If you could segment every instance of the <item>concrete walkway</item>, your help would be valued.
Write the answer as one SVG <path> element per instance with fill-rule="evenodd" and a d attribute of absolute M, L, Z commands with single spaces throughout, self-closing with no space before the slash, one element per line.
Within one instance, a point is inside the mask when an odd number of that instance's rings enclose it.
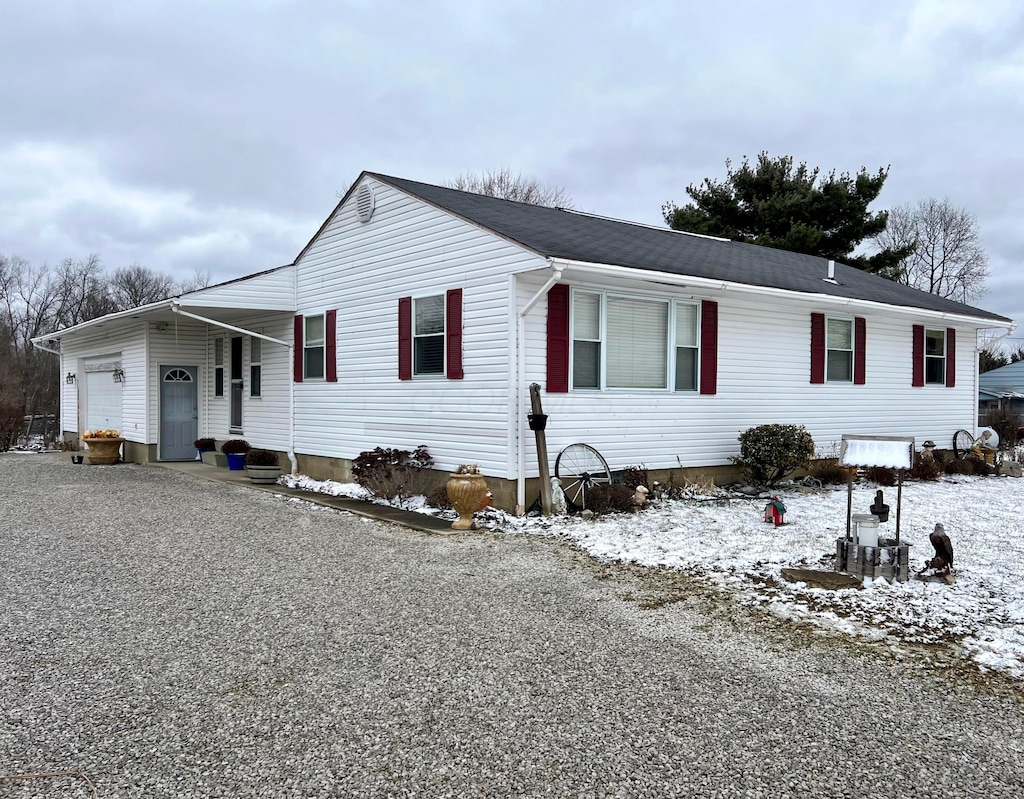
<path fill-rule="evenodd" d="M 280 485 L 258 485 L 251 482 L 244 470 L 234 470 L 210 465 L 197 461 L 182 462 L 158 462 L 151 465 L 203 479 L 236 485 L 286 496 L 296 497 L 309 502 L 370 518 L 393 523 L 418 531 L 441 534 L 453 534 L 451 522 L 431 516 L 348 497 L 337 497 L 290 488 Z"/>

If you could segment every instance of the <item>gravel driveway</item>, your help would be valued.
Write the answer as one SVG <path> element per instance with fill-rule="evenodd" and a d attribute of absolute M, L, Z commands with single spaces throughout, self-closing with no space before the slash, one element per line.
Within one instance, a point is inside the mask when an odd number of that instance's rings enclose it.
<path fill-rule="evenodd" d="M 740 620 L 697 597 L 646 609 L 625 596 L 642 588 L 608 576 L 556 541 L 496 535 L 435 536 L 156 468 L 75 466 L 51 456 L 0 456 L 0 775 L 83 770 L 96 785 L 97 797 L 337 797 L 612 796 L 1019 797 L 1024 793 L 1024 707 L 1015 691 L 912 666 L 842 641 Z M 85 782 L 64 778 L 0 781 L 0 797 L 89 797 Z"/>

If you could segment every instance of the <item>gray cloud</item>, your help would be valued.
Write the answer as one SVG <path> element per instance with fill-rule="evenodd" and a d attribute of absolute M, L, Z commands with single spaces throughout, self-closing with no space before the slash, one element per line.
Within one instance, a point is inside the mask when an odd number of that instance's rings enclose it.
<path fill-rule="evenodd" d="M 98 252 L 107 264 L 141 263 L 167 270 L 211 269 L 220 280 L 291 261 L 362 168 L 438 183 L 461 173 L 505 166 L 567 187 L 581 209 L 658 224 L 663 201 L 686 202 L 685 185 L 725 174 L 724 161 L 766 150 L 842 171 L 892 165 L 878 208 L 946 196 L 977 214 L 994 272 L 987 308 L 1024 319 L 1024 293 L 1015 276 L 1024 248 L 1020 192 L 1024 169 L 1017 139 L 1024 126 L 1024 14 L 1009 0 L 957 6 L 928 0 L 845 4 L 786 2 L 596 4 L 580 0 L 477 3 L 470 0 L 425 3 L 241 1 L 158 5 L 66 1 L 12 4 L 0 33 L 0 250 L 43 262 Z"/>

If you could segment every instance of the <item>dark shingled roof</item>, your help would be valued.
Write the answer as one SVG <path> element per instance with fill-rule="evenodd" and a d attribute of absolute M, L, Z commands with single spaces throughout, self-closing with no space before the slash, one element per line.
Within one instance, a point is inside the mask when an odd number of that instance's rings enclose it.
<path fill-rule="evenodd" d="M 890 281 L 838 262 L 834 265 L 836 285 L 825 281 L 828 266 L 825 258 L 759 246 L 692 235 L 574 212 L 504 200 L 375 173 L 366 173 L 420 199 L 515 242 L 543 256 L 705 278 L 806 293 L 821 294 L 982 318 L 998 322 L 1011 322 L 1008 318 Z"/>

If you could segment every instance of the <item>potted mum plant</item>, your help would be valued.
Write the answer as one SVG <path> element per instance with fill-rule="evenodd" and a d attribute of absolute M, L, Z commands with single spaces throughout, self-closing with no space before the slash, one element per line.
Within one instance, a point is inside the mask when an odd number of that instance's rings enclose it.
<path fill-rule="evenodd" d="M 255 448 L 248 451 L 245 460 L 245 466 L 252 484 L 275 485 L 282 472 L 281 471 L 278 454 L 271 450 Z"/>
<path fill-rule="evenodd" d="M 120 459 L 120 448 L 124 441 L 117 430 L 110 429 L 100 430 L 87 430 L 82 436 L 82 440 L 88 450 L 88 460 L 91 465 L 115 465 Z"/>
<path fill-rule="evenodd" d="M 197 460 L 202 460 L 202 456 L 204 452 L 213 451 L 216 449 L 216 443 L 214 438 L 206 437 L 195 439 L 194 444 L 197 450 Z"/>
<path fill-rule="evenodd" d="M 222 445 L 221 450 L 227 458 L 228 462 L 228 466 L 230 470 L 242 470 L 245 465 L 246 454 L 253 448 L 248 442 L 242 439 L 232 439 L 227 441 Z"/>

